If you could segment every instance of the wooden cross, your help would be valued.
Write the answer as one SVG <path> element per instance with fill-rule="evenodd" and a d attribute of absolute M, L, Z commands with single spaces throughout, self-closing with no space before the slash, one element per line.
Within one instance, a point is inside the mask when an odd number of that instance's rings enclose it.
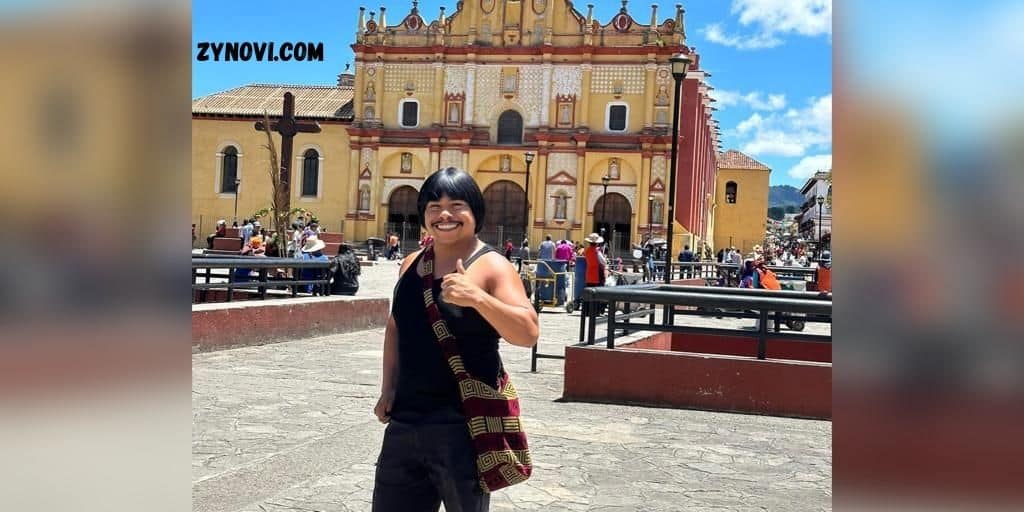
<path fill-rule="evenodd" d="M 309 133 L 318 133 L 322 130 L 317 122 L 308 123 L 298 122 L 294 115 L 294 95 L 290 92 L 285 92 L 284 97 L 282 117 L 277 121 L 271 123 L 270 129 L 279 133 L 282 137 L 280 159 L 280 178 L 282 186 L 281 198 L 278 203 L 285 212 L 290 211 L 290 173 L 293 145 L 293 138 L 298 132 Z M 259 131 L 265 131 L 264 121 L 257 121 L 254 128 Z"/>

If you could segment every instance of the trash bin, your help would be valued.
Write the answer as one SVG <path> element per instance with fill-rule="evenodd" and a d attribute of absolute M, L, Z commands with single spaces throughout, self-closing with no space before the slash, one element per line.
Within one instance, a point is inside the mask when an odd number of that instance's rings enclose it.
<path fill-rule="evenodd" d="M 552 272 L 556 273 L 556 280 L 553 287 L 551 282 L 538 282 L 536 291 L 538 300 L 545 303 L 551 303 L 556 297 L 558 301 L 556 305 L 560 305 L 564 303 L 565 297 L 566 277 L 564 273 L 568 262 L 551 259 L 546 259 L 536 265 L 536 277 L 541 278 L 548 278 L 552 277 Z"/>

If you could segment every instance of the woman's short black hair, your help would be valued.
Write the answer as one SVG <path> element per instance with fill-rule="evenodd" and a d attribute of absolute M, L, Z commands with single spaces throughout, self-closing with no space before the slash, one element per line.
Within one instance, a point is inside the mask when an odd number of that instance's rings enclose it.
<path fill-rule="evenodd" d="M 485 206 L 483 195 L 475 181 L 466 171 L 453 167 L 449 167 L 440 170 L 429 176 L 423 183 L 418 196 L 417 207 L 421 222 L 425 229 L 425 212 L 428 202 L 440 200 L 442 196 L 446 196 L 451 200 L 458 200 L 465 201 L 471 209 L 475 222 L 475 233 L 482 231 L 485 215 Z"/>

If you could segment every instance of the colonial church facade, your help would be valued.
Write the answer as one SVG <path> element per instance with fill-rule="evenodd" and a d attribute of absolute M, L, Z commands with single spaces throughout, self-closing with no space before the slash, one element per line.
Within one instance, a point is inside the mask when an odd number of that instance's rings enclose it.
<path fill-rule="evenodd" d="M 415 199 L 423 179 L 437 169 L 452 166 L 470 171 L 485 194 L 487 212 L 482 237 L 490 243 L 528 238 L 534 247 L 544 235 L 579 240 L 592 231 L 603 232 L 621 254 L 647 236 L 663 237 L 666 229 L 673 109 L 680 109 L 680 137 L 675 206 L 675 246 L 712 244 L 710 209 L 714 197 L 718 134 L 705 73 L 695 50 L 687 45 L 681 6 L 660 22 L 653 6 L 643 21 L 629 12 L 627 3 L 608 21 L 595 20 L 591 8 L 581 14 L 566 0 L 464 0 L 449 17 L 443 8 L 429 17 L 416 6 L 389 25 L 390 12 L 358 10 L 354 74 L 340 74 L 337 86 L 248 85 L 193 101 L 193 220 L 208 232 L 217 218 L 229 219 L 248 216 L 271 203 L 266 136 L 252 127 L 263 111 L 280 116 L 283 92 L 295 94 L 296 118 L 319 121 L 322 132 L 295 136 L 292 170 L 292 204 L 314 213 L 328 230 L 344 232 L 348 240 L 361 240 L 395 230 L 412 239 L 420 233 Z M 675 105 L 669 58 L 676 53 L 688 54 L 693 61 L 683 84 L 683 102 Z M 755 219 L 763 227 L 764 214 Z"/>

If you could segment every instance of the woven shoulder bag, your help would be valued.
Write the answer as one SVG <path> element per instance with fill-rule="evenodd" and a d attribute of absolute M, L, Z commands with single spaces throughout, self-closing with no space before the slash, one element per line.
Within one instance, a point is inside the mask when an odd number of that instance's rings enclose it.
<path fill-rule="evenodd" d="M 532 463 L 520 417 L 520 409 L 517 392 L 503 368 L 496 389 L 467 373 L 456 343 L 456 339 L 444 320 L 433 297 L 433 284 L 434 255 L 432 246 L 428 246 L 424 251 L 419 271 L 423 284 L 423 295 L 427 314 L 432 330 L 457 381 L 464 412 L 475 451 L 479 483 L 483 491 L 488 493 L 528 480 L 532 471 Z"/>

